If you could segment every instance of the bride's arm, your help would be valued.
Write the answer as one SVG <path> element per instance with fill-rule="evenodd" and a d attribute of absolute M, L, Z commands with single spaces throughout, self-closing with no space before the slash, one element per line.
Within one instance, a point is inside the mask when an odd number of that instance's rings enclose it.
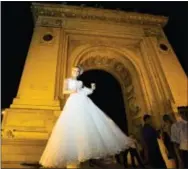
<path fill-rule="evenodd" d="M 93 92 L 94 91 L 90 88 L 84 86 L 82 89 L 83 92 L 87 95 L 91 95 Z"/>
<path fill-rule="evenodd" d="M 93 82 L 91 85 L 91 88 L 88 88 L 84 86 L 82 89 L 82 92 L 83 90 L 86 95 L 91 95 L 94 91 L 96 88 L 95 84 Z"/>
<path fill-rule="evenodd" d="M 64 95 L 69 94 L 75 93 L 77 91 L 69 90 L 68 85 L 68 80 L 67 78 L 64 82 L 63 93 Z"/>

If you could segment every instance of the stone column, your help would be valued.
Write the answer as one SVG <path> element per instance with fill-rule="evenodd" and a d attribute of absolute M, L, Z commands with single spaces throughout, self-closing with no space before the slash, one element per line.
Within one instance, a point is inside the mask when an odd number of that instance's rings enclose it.
<path fill-rule="evenodd" d="M 146 71 L 147 69 L 149 80 L 150 78 L 150 84 L 152 89 L 152 93 L 150 93 L 152 100 L 150 100 L 151 102 L 153 120 L 157 127 L 160 127 L 161 125 L 161 115 L 164 111 L 164 102 L 163 104 L 164 99 L 163 90 L 161 87 L 160 79 L 159 76 L 160 76 L 158 70 L 157 72 L 158 63 L 155 63 L 153 57 L 155 57 L 155 52 L 152 48 L 150 39 L 149 37 L 145 37 L 141 45 L 143 53 L 144 57 L 143 55 Z"/>
<path fill-rule="evenodd" d="M 60 110 L 59 101 L 57 97 L 56 86 L 56 82 L 57 68 L 60 56 L 59 52 L 59 48 L 61 39 L 61 32 L 62 20 L 57 18 L 39 16 L 34 29 L 32 40 L 30 45 L 29 50 L 25 64 L 19 87 L 18 93 L 11 106 L 11 108 L 38 108 L 45 109 Z"/>

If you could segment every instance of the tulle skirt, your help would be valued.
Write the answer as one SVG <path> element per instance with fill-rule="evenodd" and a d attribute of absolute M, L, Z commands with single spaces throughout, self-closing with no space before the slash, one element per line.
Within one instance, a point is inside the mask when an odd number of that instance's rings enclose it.
<path fill-rule="evenodd" d="M 71 164 L 77 164 L 84 161 L 91 159 L 97 159 L 104 158 L 107 156 L 117 154 L 122 151 L 128 148 L 129 143 L 129 139 L 111 119 L 101 110 L 94 104 L 90 98 L 85 95 L 81 93 L 76 93 L 70 95 L 65 105 L 63 110 L 58 119 L 52 131 L 52 133 L 48 141 L 45 149 L 41 157 L 40 162 L 44 167 L 54 167 L 61 168 Z"/>

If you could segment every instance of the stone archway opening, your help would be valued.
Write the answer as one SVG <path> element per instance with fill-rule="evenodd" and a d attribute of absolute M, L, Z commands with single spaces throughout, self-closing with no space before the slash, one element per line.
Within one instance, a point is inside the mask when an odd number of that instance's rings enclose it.
<path fill-rule="evenodd" d="M 120 83 L 116 79 L 115 77 L 106 71 L 99 69 L 93 69 L 85 72 L 81 75 L 79 79 L 83 81 L 85 86 L 90 87 L 91 82 L 92 83 L 96 83 L 96 88 L 95 92 L 91 95 L 89 96 L 97 106 L 117 124 L 123 132 L 127 134 L 128 132 L 128 127 L 126 113 L 126 108 L 124 102 L 123 94 Z"/>
<path fill-rule="evenodd" d="M 133 133 L 138 136 L 140 132 L 140 128 L 142 124 L 142 118 L 143 112 L 145 112 L 148 107 L 146 97 L 144 94 L 144 90 L 142 81 L 139 73 L 139 69 L 134 62 L 130 59 L 123 53 L 113 48 L 107 47 L 92 47 L 86 50 L 82 49 L 80 52 L 80 49 L 75 51 L 68 60 L 67 74 L 65 76 L 69 77 L 71 72 L 71 67 L 76 65 L 80 65 L 84 70 L 86 72 L 92 70 L 102 70 L 112 75 L 120 84 L 123 97 L 124 105 L 126 105 L 125 109 L 127 122 L 128 126 L 128 133 Z"/>

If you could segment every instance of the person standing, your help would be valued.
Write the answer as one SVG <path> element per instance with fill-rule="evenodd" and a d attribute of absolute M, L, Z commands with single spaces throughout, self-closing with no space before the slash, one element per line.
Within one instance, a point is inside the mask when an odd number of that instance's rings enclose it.
<path fill-rule="evenodd" d="M 174 148 L 173 143 L 171 140 L 171 127 L 173 123 L 173 122 L 169 115 L 168 114 L 164 114 L 166 115 L 163 115 L 163 119 L 162 134 L 164 144 L 168 152 L 168 154 L 167 155 L 169 160 L 170 160 L 174 159 L 177 167 L 178 163 L 178 159 Z"/>
<path fill-rule="evenodd" d="M 152 120 L 150 115 L 146 114 L 143 118 L 144 122 L 143 130 L 142 132 L 144 141 L 146 146 L 147 146 L 149 165 L 153 168 L 166 168 L 166 166 L 161 154 L 158 143 L 158 136 L 157 132 L 152 126 Z"/>
<path fill-rule="evenodd" d="M 72 76 L 65 80 L 64 86 L 63 93 L 69 95 L 64 107 L 53 129 L 51 135 L 49 139 L 42 155 L 39 162 L 41 165 L 47 168 L 56 168 L 73 167 L 77 168 L 80 163 L 86 161 L 90 159 L 97 159 L 104 158 L 108 156 L 113 155 L 125 150 L 128 146 L 129 141 L 127 136 L 121 130 L 110 117 L 109 117 L 98 107 L 93 102 L 88 96 L 93 93 L 96 88 L 95 84 L 91 84 L 91 88 L 88 88 L 83 85 L 83 82 L 77 79 L 83 72 L 83 70 L 80 66 L 76 66 L 72 68 Z"/>
<path fill-rule="evenodd" d="M 188 168 L 188 122 L 184 111 L 177 113 L 177 122 L 173 123 L 172 127 L 171 128 L 171 139 L 174 144 L 174 145 L 179 151 L 183 167 L 184 168 Z"/>

